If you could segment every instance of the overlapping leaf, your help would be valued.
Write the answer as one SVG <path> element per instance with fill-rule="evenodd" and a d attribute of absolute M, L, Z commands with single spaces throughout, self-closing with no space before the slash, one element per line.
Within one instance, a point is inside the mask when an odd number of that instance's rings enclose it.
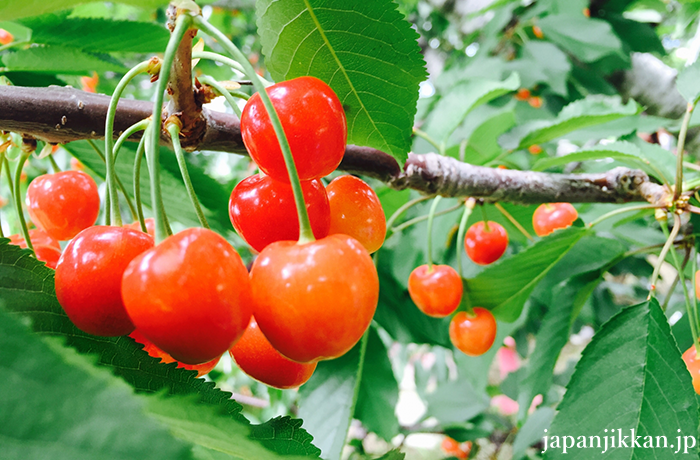
<path fill-rule="evenodd" d="M 127 69 L 121 64 L 107 55 L 97 54 L 75 48 L 58 45 L 48 45 L 19 50 L 3 56 L 2 61 L 7 70 L 18 72 L 31 72 L 54 73 L 71 75 L 75 74 L 79 75 L 94 71 L 101 72 L 107 71 L 122 72 Z"/>

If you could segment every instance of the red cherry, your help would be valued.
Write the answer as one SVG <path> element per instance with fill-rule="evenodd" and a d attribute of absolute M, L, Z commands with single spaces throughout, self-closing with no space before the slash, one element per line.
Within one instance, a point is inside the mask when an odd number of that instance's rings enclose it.
<path fill-rule="evenodd" d="M 698 357 L 695 346 L 693 345 L 687 350 L 683 353 L 682 358 L 686 365 L 691 375 L 692 379 L 693 386 L 696 393 L 700 394 L 700 357 Z"/>
<path fill-rule="evenodd" d="M 145 223 L 148 234 L 155 238 L 155 218 L 146 218 Z M 132 223 L 123 225 L 124 227 L 133 229 L 138 231 L 142 231 L 141 228 L 140 223 L 137 221 Z"/>
<path fill-rule="evenodd" d="M 383 245 L 386 232 L 386 219 L 380 200 L 372 188 L 359 178 L 349 175 L 344 175 L 333 180 L 326 188 L 330 205 L 330 216 L 331 220 L 329 234 L 345 234 L 351 236 L 359 241 L 370 254 L 376 251 Z"/>
<path fill-rule="evenodd" d="M 695 274 L 695 288 L 696 296 L 699 300 L 700 298 L 700 270 L 697 270 Z"/>
<path fill-rule="evenodd" d="M 351 349 L 360 339 L 370 324 L 377 306 L 379 286 L 377 271 L 370 256 L 360 243 L 347 235 L 331 235 L 325 238 L 304 244 L 288 241 L 276 242 L 265 248 L 254 262 L 251 272 L 251 280 L 254 303 L 254 315 L 262 331 L 275 349 L 288 358 L 301 363 L 307 363 L 339 357 Z"/>
<path fill-rule="evenodd" d="M 194 365 L 187 364 L 177 361 L 168 354 L 156 346 L 151 342 L 138 330 L 134 330 L 129 336 L 138 343 L 144 345 L 143 350 L 150 356 L 154 358 L 160 358 L 161 362 L 166 364 L 176 362 L 178 368 L 197 371 L 197 377 L 200 377 L 210 372 L 218 363 L 221 357 L 218 357 L 208 362 L 202 364 Z"/>
<path fill-rule="evenodd" d="M 444 317 L 450 315 L 459 306 L 463 292 L 462 280 L 458 273 L 449 265 L 433 265 L 432 270 L 426 265 L 421 265 L 413 270 L 408 279 L 408 290 L 411 298 L 420 310 L 427 315 L 435 317 Z"/>
<path fill-rule="evenodd" d="M 129 263 L 137 256 L 153 246 L 153 239 L 149 235 L 122 227 L 97 226 L 84 229 L 67 246 L 57 265 L 55 279 L 56 294 L 59 302 L 72 322 L 80 329 L 90 334 L 102 336 L 117 336 L 129 334 L 135 329 L 122 303 L 121 288 L 122 274 Z"/>
<path fill-rule="evenodd" d="M 256 174 L 241 181 L 233 190 L 229 203 L 229 213 L 233 226 L 249 245 L 259 252 L 272 242 L 284 240 L 297 240 L 299 236 L 299 226 L 296 206 L 290 184 L 275 180 L 269 176 L 261 176 Z M 330 210 L 327 196 L 321 180 L 302 181 L 302 189 L 313 232 L 316 238 L 322 238 L 328 235 L 330 224 Z"/>
<path fill-rule="evenodd" d="M 59 260 L 61 256 L 61 251 L 52 246 L 42 245 L 34 245 L 34 251 L 37 259 L 41 261 L 45 262 L 46 266 L 53 269 L 56 269 Z"/>
<path fill-rule="evenodd" d="M 478 356 L 487 352 L 493 344 L 496 336 L 497 326 L 495 319 L 490 311 L 480 307 L 474 307 L 474 317 L 463 311 L 458 312 L 451 320 L 449 328 L 449 334 L 451 342 L 457 349 L 470 356 Z"/>
<path fill-rule="evenodd" d="M 331 88 L 325 82 L 313 77 L 301 77 L 269 86 L 267 91 L 287 137 L 300 180 L 307 180 L 319 178 L 329 174 L 337 168 L 343 156 L 347 139 L 347 129 L 345 115 L 341 102 Z M 269 117 L 260 96 L 257 92 L 248 101 L 242 113 L 240 125 L 243 141 L 252 158 L 265 173 L 280 181 L 289 182 L 289 177 L 278 141 Z"/>
<path fill-rule="evenodd" d="M 29 215 L 35 224 L 53 238 L 57 240 L 66 240 L 72 238 L 82 230 L 93 225 L 96 221 L 99 213 L 100 201 L 97 186 L 94 180 L 88 174 L 78 171 L 64 171 L 52 174 L 46 174 L 38 177 L 31 182 L 27 190 L 27 202 Z"/>
<path fill-rule="evenodd" d="M 464 459 L 468 458 L 472 445 L 471 441 L 469 441 L 462 443 L 457 442 L 456 440 L 450 437 L 445 437 L 442 442 L 441 447 L 446 454 L 453 456 L 459 459 Z"/>
<path fill-rule="evenodd" d="M 489 228 L 487 232 L 484 221 L 479 221 L 471 226 L 466 233 L 464 245 L 466 253 L 471 260 L 477 264 L 482 265 L 487 265 L 492 263 L 499 259 L 506 251 L 508 244 L 508 235 L 505 229 L 498 223 L 491 221 L 487 222 Z"/>
<path fill-rule="evenodd" d="M 146 338 L 177 360 L 187 364 L 201 364 L 212 360 L 226 352 L 242 335 L 249 321 L 251 313 L 250 288 L 248 273 L 238 253 L 225 239 L 213 231 L 201 228 L 190 228 L 167 238 L 163 242 L 135 258 L 125 270 L 122 281 L 122 296 L 126 309 L 134 324 Z"/>
<path fill-rule="evenodd" d="M 50 246 L 60 251 L 61 248 L 59 242 L 51 237 L 45 232 L 39 229 L 31 229 L 29 232 L 29 236 L 32 243 L 35 246 L 39 245 Z M 26 242 L 22 234 L 14 234 L 9 237 L 11 243 L 19 246 L 22 248 L 27 248 Z"/>
<path fill-rule="evenodd" d="M 569 203 L 551 203 L 540 205 L 535 211 L 533 215 L 533 225 L 535 233 L 539 236 L 545 236 L 550 234 L 556 230 L 566 228 L 572 225 L 574 221 L 578 218 L 578 214 L 575 208 Z"/>
<path fill-rule="evenodd" d="M 292 361 L 282 355 L 273 347 L 260 330 L 253 317 L 242 338 L 228 351 L 242 371 L 251 377 L 269 386 L 281 389 L 287 389 L 296 388 L 307 382 L 316 368 L 317 363 L 303 364 Z"/>
<path fill-rule="evenodd" d="M 0 29 L 0 45 L 6 45 L 14 41 L 14 37 L 11 33 L 4 29 Z"/>

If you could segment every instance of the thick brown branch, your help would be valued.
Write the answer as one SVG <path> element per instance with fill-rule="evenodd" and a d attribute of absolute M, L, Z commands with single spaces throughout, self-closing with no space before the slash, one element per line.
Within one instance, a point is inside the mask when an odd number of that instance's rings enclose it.
<path fill-rule="evenodd" d="M 667 190 L 660 185 L 650 182 L 646 174 L 637 170 L 618 168 L 606 173 L 569 175 L 498 169 L 475 166 L 460 162 L 452 158 L 429 154 L 422 155 L 410 154 L 403 171 L 390 155 L 372 148 L 349 145 L 339 169 L 376 178 L 397 189 L 411 188 L 429 194 L 439 194 L 445 196 L 471 196 L 489 201 L 503 201 L 519 203 L 538 203 L 558 201 L 577 202 L 612 202 L 645 201 L 660 203 L 668 196 Z M 19 132 L 48 142 L 61 143 L 88 138 L 99 138 L 103 133 L 109 96 L 96 95 L 70 88 L 40 88 L 0 87 L 0 130 Z M 207 124 L 197 148 L 203 150 L 214 150 L 246 154 L 241 138 L 239 120 L 235 115 L 210 111 L 203 107 L 202 113 Z M 144 101 L 122 100 L 118 105 L 115 123 L 115 136 L 133 123 L 149 116 L 152 111 L 152 103 Z M 134 135 L 131 140 L 137 140 L 139 135 Z"/>

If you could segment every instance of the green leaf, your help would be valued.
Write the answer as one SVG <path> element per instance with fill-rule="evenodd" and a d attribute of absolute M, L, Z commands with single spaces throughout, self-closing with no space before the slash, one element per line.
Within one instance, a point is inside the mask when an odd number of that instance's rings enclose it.
<path fill-rule="evenodd" d="M 619 38 L 614 33 L 610 24 L 600 19 L 588 18 L 582 15 L 556 14 L 539 19 L 538 23 L 546 38 L 572 54 L 582 61 L 587 62 L 593 62 L 611 54 L 617 54 L 622 52 L 622 44 Z"/>
<path fill-rule="evenodd" d="M 439 142 L 446 142 L 454 130 L 462 123 L 464 119 L 473 109 L 498 97 L 518 89 L 520 85 L 520 80 L 517 74 L 513 73 L 503 82 L 488 80 L 471 80 L 462 83 L 453 88 L 441 98 L 437 105 L 432 111 L 433 115 L 425 129 L 427 133 Z"/>
<path fill-rule="evenodd" d="M 345 107 L 348 124 L 348 143 L 373 147 L 391 154 L 403 165 L 411 145 L 411 136 L 417 101 L 419 83 L 426 78 L 425 65 L 417 41 L 418 35 L 396 9 L 396 4 L 390 0 L 361 1 L 333 0 L 259 0 L 257 4 L 259 32 L 267 67 L 273 78 L 279 81 L 306 75 L 318 77 L 332 87 Z"/>
<path fill-rule="evenodd" d="M 139 392 L 146 393 L 162 392 L 168 395 L 187 395 L 196 399 L 198 407 L 213 406 L 222 417 L 246 427 L 249 422 L 240 413 L 242 407 L 231 398 L 231 393 L 222 391 L 211 382 L 196 378 L 196 372 L 188 371 L 176 367 L 175 363 L 165 364 L 143 352 L 141 345 L 127 337 L 96 337 L 80 331 L 71 323 L 56 299 L 54 288 L 54 271 L 35 259 L 29 251 L 7 243 L 8 239 L 0 239 L 0 301 L 9 311 L 23 314 L 31 318 L 33 330 L 41 334 L 65 337 L 66 344 L 76 349 L 80 354 L 96 355 L 98 364 L 109 368 Z M 291 431 L 284 426 L 287 422 L 280 423 L 276 420 L 251 429 L 250 437 L 259 439 L 264 446 L 277 452 L 303 455 L 318 452 L 310 443 L 310 437 L 304 430 L 297 427 Z"/>
<path fill-rule="evenodd" d="M 588 231 L 578 227 L 572 227 L 567 229 L 557 231 L 551 235 L 542 239 L 518 254 L 500 261 L 486 268 L 474 278 L 465 281 L 466 292 L 472 305 L 484 307 L 491 310 L 495 317 L 503 321 L 512 322 L 518 318 L 526 301 L 538 283 L 549 271 Z"/>
<path fill-rule="evenodd" d="M 547 407 L 541 407 L 528 417 L 527 421 L 523 425 L 518 432 L 513 443 L 513 460 L 519 460 L 525 457 L 526 449 L 534 444 L 542 441 L 542 437 L 545 429 L 548 429 L 555 415 L 554 409 Z"/>
<path fill-rule="evenodd" d="M 669 151 L 652 144 L 643 150 L 639 145 L 625 141 L 619 141 L 608 144 L 601 144 L 566 155 L 542 159 L 533 166 L 533 170 L 542 171 L 552 167 L 570 163 L 591 160 L 607 159 L 611 158 L 642 169 L 650 175 L 665 183 L 673 182 L 675 175 L 675 155 Z"/>
<path fill-rule="evenodd" d="M 687 102 L 695 105 L 700 99 L 700 61 L 696 61 L 693 65 L 685 68 L 680 72 L 676 80 L 677 89 Z"/>
<path fill-rule="evenodd" d="M 0 4 L 0 17 L 7 21 L 25 17 L 35 16 L 60 10 L 65 9 L 88 2 L 88 0 L 53 0 L 49 1 L 43 0 L 8 0 Z M 169 4 L 168 0 L 119 0 L 119 3 L 134 5 L 144 8 L 152 8 Z"/>
<path fill-rule="evenodd" d="M 504 151 L 498 143 L 498 137 L 506 131 L 515 125 L 515 114 L 511 109 L 497 114 L 487 119 L 475 129 L 469 137 L 467 143 L 464 153 L 464 160 L 470 164 L 483 165 L 493 160 Z M 447 154 L 456 158 L 459 156 L 459 145 L 454 148 L 448 149 Z"/>
<path fill-rule="evenodd" d="M 577 100 L 564 107 L 554 120 L 541 120 L 532 122 L 519 126 L 502 136 L 500 140 L 502 147 L 510 149 L 523 149 L 535 144 L 541 144 L 560 137 L 572 131 L 608 122 L 623 117 L 638 114 L 641 108 L 631 99 L 625 106 L 621 103 L 619 97 L 589 96 L 585 99 Z"/>
<path fill-rule="evenodd" d="M 2 60 L 7 70 L 21 72 L 57 73 L 71 75 L 79 75 L 94 71 L 99 72 L 109 71 L 122 72 L 126 70 L 122 64 L 106 55 L 100 55 L 65 46 L 51 46 L 47 45 L 19 50 L 3 56 Z"/>
<path fill-rule="evenodd" d="M 23 25 L 32 29 L 32 41 L 36 43 L 49 44 L 101 52 L 136 52 L 140 53 L 163 52 L 167 44 L 169 37 L 167 30 L 161 25 L 155 23 L 126 21 L 118 21 L 102 18 L 67 18 L 63 15 L 50 14 L 21 21 Z"/>
<path fill-rule="evenodd" d="M 405 456 L 406 455 L 402 453 L 397 449 L 395 449 L 376 459 L 377 460 L 404 460 Z"/>
<path fill-rule="evenodd" d="M 698 432 L 698 405 L 689 374 L 673 338 L 667 320 L 656 299 L 623 309 L 604 325 L 585 349 L 548 433 L 551 447 L 556 435 L 562 446 L 562 436 L 612 436 L 611 430 L 623 429 L 619 436 L 629 436 L 632 430 L 639 445 L 643 446 L 645 441 L 652 443 L 652 448 L 635 447 L 627 437 L 628 448 L 608 449 L 609 458 L 645 458 L 668 459 L 678 458 L 676 436 L 691 436 L 696 439 Z M 569 458 L 590 458 L 591 452 L 601 452 L 588 449 L 571 449 L 564 454 L 563 449 L 549 448 L 545 454 L 545 459 Z M 665 436 L 674 447 L 656 448 L 656 436 Z M 697 447 L 691 449 L 692 455 L 697 456 Z"/>
<path fill-rule="evenodd" d="M 527 88 L 532 88 L 538 83 L 547 84 L 556 93 L 564 97 L 568 97 L 567 80 L 572 67 L 566 54 L 552 43 L 530 40 L 523 45 L 521 58 L 507 63 L 507 68 L 517 71 L 522 79 L 521 86 Z"/>
<path fill-rule="evenodd" d="M 367 343 L 367 334 L 365 337 L 347 353 L 339 358 L 332 360 L 319 362 L 315 371 L 310 380 L 300 388 L 299 417 L 304 420 L 306 430 L 314 436 L 317 446 L 321 449 L 323 458 L 330 459 L 339 459 L 353 415 L 358 385 L 361 381 L 362 363 L 365 354 L 363 349 Z"/>
<path fill-rule="evenodd" d="M 6 460 L 23 459 L 79 460 L 148 458 L 153 459 L 192 459 L 189 446 L 173 438 L 163 426 L 146 416 L 143 409 L 145 398 L 134 395 L 132 389 L 106 371 L 94 367 L 89 359 L 62 345 L 56 340 L 45 340 L 33 334 L 15 317 L 10 316 L 4 309 L 0 309 L 0 395 L 0 437 L 2 441 L 2 458 Z"/>
<path fill-rule="evenodd" d="M 388 442 L 399 432 L 399 422 L 394 412 L 398 401 L 399 391 L 398 384 L 394 375 L 387 351 L 375 328 L 370 328 L 359 391 L 354 417 L 362 422 L 368 430 L 375 433 Z"/>
<path fill-rule="evenodd" d="M 448 382 L 439 386 L 434 392 L 426 396 L 426 402 L 428 406 L 427 415 L 435 417 L 441 424 L 445 424 L 463 422 L 471 419 L 484 412 L 490 406 L 490 398 L 485 392 L 475 389 L 468 380 L 458 380 Z"/>

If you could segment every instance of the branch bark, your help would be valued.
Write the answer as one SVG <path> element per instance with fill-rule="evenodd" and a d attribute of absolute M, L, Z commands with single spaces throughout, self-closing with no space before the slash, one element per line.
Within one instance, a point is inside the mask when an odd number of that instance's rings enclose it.
<path fill-rule="evenodd" d="M 602 174 L 551 174 L 528 171 L 505 170 L 475 166 L 435 154 L 410 154 L 403 170 L 390 155 L 372 148 L 348 145 L 340 169 L 378 179 L 397 189 L 411 188 L 425 193 L 456 197 L 470 196 L 488 201 L 502 201 L 527 204 L 561 201 L 572 202 L 599 202 L 614 203 L 634 201 L 648 201 L 655 204 L 663 203 L 670 193 L 662 186 L 651 182 L 644 172 L 620 167 Z M 104 126 L 110 96 L 92 94 L 71 88 L 31 88 L 0 86 L 0 130 L 13 131 L 51 143 L 63 143 L 83 139 L 97 139 L 104 135 Z M 247 154 L 241 137 L 239 121 L 235 115 L 212 111 L 203 106 L 201 113 L 206 123 L 195 147 L 201 150 L 211 150 Z M 115 137 L 132 124 L 152 114 L 152 103 L 147 101 L 121 100 L 118 105 L 115 121 Z M 168 138 L 163 136 L 160 143 L 168 145 Z M 141 137 L 139 133 L 129 139 L 135 141 Z"/>

